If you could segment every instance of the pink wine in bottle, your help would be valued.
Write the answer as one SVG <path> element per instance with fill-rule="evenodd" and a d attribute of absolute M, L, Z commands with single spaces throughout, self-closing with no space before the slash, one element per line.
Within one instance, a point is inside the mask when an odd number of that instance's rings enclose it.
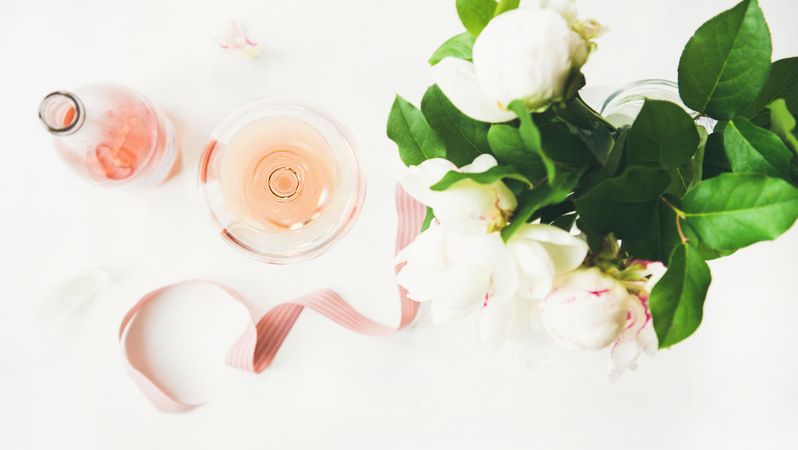
<path fill-rule="evenodd" d="M 125 87 L 103 83 L 84 85 L 72 92 L 56 91 L 47 95 L 41 102 L 39 116 L 43 125 L 53 136 L 55 146 L 59 154 L 71 169 L 95 183 L 106 186 L 138 186 L 155 185 L 165 180 L 172 173 L 177 160 L 177 152 L 172 125 L 159 109 L 139 94 Z"/>

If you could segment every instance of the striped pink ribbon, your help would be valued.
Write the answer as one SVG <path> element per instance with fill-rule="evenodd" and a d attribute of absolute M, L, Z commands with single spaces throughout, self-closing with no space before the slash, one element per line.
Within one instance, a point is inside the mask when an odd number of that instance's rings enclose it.
<path fill-rule="evenodd" d="M 397 327 L 385 326 L 370 319 L 359 313 L 336 292 L 326 289 L 315 291 L 276 306 L 258 319 L 248 299 L 232 288 L 220 283 L 204 280 L 187 280 L 158 288 L 142 297 L 126 314 L 120 325 L 119 336 L 124 362 L 132 378 L 152 404 L 160 411 L 175 413 L 187 412 L 201 405 L 183 403 L 169 394 L 152 373 L 148 371 L 146 362 L 130 354 L 143 355 L 143 352 L 131 352 L 127 340 L 127 333 L 133 321 L 140 317 L 144 306 L 165 292 L 177 286 L 188 284 L 203 284 L 221 289 L 247 309 L 252 319 L 242 335 L 229 351 L 226 360 L 228 365 L 259 374 L 270 365 L 299 316 L 305 308 L 310 308 L 344 327 L 361 334 L 372 336 L 385 336 L 399 331 L 412 324 L 418 309 L 418 304 L 408 298 L 405 290 L 399 286 L 399 294 L 401 302 L 401 319 Z M 396 194 L 398 221 L 396 244 L 397 253 L 411 242 L 419 233 L 426 209 L 399 188 Z M 402 265 L 396 265 L 395 270 L 399 270 Z"/>

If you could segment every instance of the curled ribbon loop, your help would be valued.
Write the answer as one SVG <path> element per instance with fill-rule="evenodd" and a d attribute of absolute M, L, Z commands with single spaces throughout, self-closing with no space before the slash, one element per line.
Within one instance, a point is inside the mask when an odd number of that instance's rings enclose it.
<path fill-rule="evenodd" d="M 169 394 L 143 364 L 129 357 L 126 338 L 129 329 L 147 303 L 157 298 L 166 291 L 181 285 L 197 283 L 204 284 L 221 289 L 247 309 L 252 319 L 239 339 L 228 352 L 226 363 L 231 366 L 259 374 L 270 365 L 299 316 L 305 308 L 310 308 L 344 327 L 361 334 L 372 336 L 384 336 L 400 331 L 413 323 L 419 304 L 408 298 L 405 289 L 399 287 L 401 306 L 401 319 L 396 327 L 385 326 L 362 315 L 350 305 L 335 291 L 324 289 L 309 293 L 276 306 L 258 319 L 247 299 L 233 288 L 220 283 L 204 280 L 187 280 L 158 288 L 143 296 L 127 313 L 120 324 L 119 339 L 122 349 L 124 362 L 132 378 L 152 404 L 160 411 L 174 413 L 187 412 L 199 406 L 183 403 Z M 398 221 L 396 244 L 397 253 L 411 242 L 419 233 L 426 209 L 398 187 L 396 194 Z M 399 271 L 402 265 L 397 265 L 394 270 Z"/>

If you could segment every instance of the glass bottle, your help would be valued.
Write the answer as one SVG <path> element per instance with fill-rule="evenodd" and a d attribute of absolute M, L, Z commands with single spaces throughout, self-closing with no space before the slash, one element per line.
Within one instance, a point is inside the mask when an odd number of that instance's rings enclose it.
<path fill-rule="evenodd" d="M 656 100 L 664 100 L 677 104 L 695 119 L 696 123 L 704 127 L 708 132 L 712 131 L 716 123 L 713 119 L 699 115 L 684 105 L 680 97 L 677 83 L 671 81 L 659 79 L 647 79 L 631 83 L 617 90 L 606 99 L 600 109 L 600 113 L 612 124 L 617 127 L 631 124 L 639 113 L 646 98 Z"/>
<path fill-rule="evenodd" d="M 49 94 L 40 103 L 39 117 L 46 130 L 53 136 L 55 146 L 59 154 L 71 169 L 86 179 L 103 186 L 145 186 L 158 184 L 166 179 L 172 172 L 177 159 L 177 149 L 172 125 L 161 111 L 137 92 L 122 86 L 106 83 L 95 83 L 82 86 L 72 92 L 56 91 Z"/>

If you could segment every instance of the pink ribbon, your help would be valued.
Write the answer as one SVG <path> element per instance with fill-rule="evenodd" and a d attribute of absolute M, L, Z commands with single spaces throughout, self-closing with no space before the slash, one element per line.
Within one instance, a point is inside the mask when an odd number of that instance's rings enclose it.
<path fill-rule="evenodd" d="M 385 336 L 399 331 L 412 324 L 418 309 L 418 304 L 408 298 L 405 290 L 399 286 L 399 294 L 401 302 L 401 319 L 397 327 L 385 326 L 370 319 L 359 313 L 335 291 L 324 289 L 309 293 L 276 306 L 258 319 L 248 300 L 233 288 L 220 283 L 204 280 L 188 280 L 161 287 L 145 295 L 127 312 L 120 325 L 119 336 L 124 362 L 132 378 L 152 404 L 160 411 L 175 413 L 188 412 L 201 405 L 183 403 L 169 394 L 159 383 L 154 375 L 147 370 L 144 361 L 130 357 L 127 340 L 127 333 L 133 321 L 140 317 L 142 308 L 148 303 L 174 287 L 189 284 L 203 284 L 221 289 L 247 309 L 252 319 L 239 339 L 228 352 L 225 362 L 231 366 L 259 374 L 270 365 L 299 316 L 305 308 L 310 308 L 344 327 L 361 334 L 372 336 Z M 411 242 L 419 233 L 426 209 L 399 188 L 396 194 L 398 221 L 396 244 L 397 253 Z M 402 265 L 396 265 L 395 270 L 399 270 Z"/>

